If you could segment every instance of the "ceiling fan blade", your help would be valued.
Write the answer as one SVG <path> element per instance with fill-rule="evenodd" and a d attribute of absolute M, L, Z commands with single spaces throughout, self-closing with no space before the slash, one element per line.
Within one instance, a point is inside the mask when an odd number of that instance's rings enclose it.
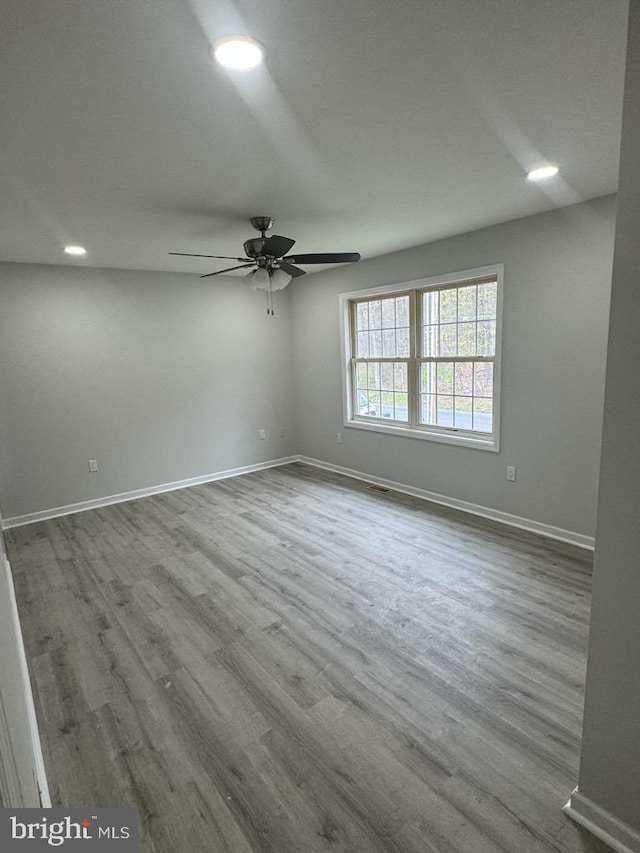
<path fill-rule="evenodd" d="M 240 265 L 214 272 L 200 276 L 200 278 L 208 277 L 216 275 L 225 273 L 233 270 L 251 267 L 255 266 L 253 263 L 245 264 Z"/>
<path fill-rule="evenodd" d="M 175 255 L 191 257 L 215 258 L 218 259 L 227 259 L 241 261 L 245 261 L 249 259 L 245 258 L 226 256 L 214 256 L 210 255 L 198 254 L 175 252 L 169 252 L 168 255 Z"/>
<path fill-rule="evenodd" d="M 314 254 L 302 254 L 289 256 L 282 258 L 285 262 L 297 264 L 317 264 L 340 263 L 351 263 L 358 262 L 361 258 L 360 253 L 318 253 Z"/>
<path fill-rule="evenodd" d="M 305 274 L 307 272 L 289 263 L 279 262 L 279 268 L 294 278 Z"/>
<path fill-rule="evenodd" d="M 276 258 L 280 258 L 293 247 L 296 241 L 289 238 L 276 235 L 266 238 L 262 250 L 262 254 L 272 256 Z"/>

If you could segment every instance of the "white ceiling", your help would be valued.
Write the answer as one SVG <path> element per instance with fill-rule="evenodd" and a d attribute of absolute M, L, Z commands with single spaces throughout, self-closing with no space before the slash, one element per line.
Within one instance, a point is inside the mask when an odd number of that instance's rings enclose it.
<path fill-rule="evenodd" d="M 248 217 L 268 214 L 276 219 L 275 233 L 295 237 L 298 252 L 357 251 L 369 257 L 609 193 L 616 190 L 628 0 L 119 0 L 0 0 L 0 260 L 204 273 L 225 266 L 223 262 L 168 257 L 167 250 L 236 256 L 244 240 L 255 235 Z M 210 60 L 210 42 L 235 32 L 252 34 L 266 46 L 266 64 L 247 73 L 226 72 Z M 549 159 L 562 166 L 561 178 L 540 187 L 526 182 L 523 173 Z M 63 243 L 86 245 L 88 258 L 78 261 L 61 254 Z"/>

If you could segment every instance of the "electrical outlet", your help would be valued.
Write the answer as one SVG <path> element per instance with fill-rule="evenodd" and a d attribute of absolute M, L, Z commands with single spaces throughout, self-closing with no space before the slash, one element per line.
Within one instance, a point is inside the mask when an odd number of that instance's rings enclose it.
<path fill-rule="evenodd" d="M 284 427 L 281 427 L 279 431 L 279 437 L 282 439 L 286 438 L 286 432 Z"/>
<path fill-rule="evenodd" d="M 515 482 L 516 480 L 516 467 L 514 466 L 507 466 L 507 481 L 511 482 Z"/>
<path fill-rule="evenodd" d="M 266 439 L 267 435 L 266 434 L 266 430 L 264 429 L 260 429 L 259 432 L 259 436 L 260 440 L 262 440 Z"/>
<path fill-rule="evenodd" d="M 98 461 L 95 459 L 91 459 L 88 461 L 89 471 L 92 472 L 96 472 L 99 470 L 98 467 Z"/>
<path fill-rule="evenodd" d="M 338 444 L 342 444 L 343 442 L 342 438 L 342 434 L 339 432 L 337 432 L 336 437 L 336 443 Z"/>

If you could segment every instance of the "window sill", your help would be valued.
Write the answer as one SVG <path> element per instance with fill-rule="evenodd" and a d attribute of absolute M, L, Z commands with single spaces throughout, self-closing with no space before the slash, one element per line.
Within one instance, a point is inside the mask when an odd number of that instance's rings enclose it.
<path fill-rule="evenodd" d="M 345 421 L 345 427 L 416 439 L 494 452 L 499 452 L 499 443 L 497 435 L 483 436 L 454 431 L 456 430 L 434 432 L 426 428 L 419 428 L 408 426 L 404 426 L 399 423 L 381 423 L 365 420 L 361 418 Z"/>

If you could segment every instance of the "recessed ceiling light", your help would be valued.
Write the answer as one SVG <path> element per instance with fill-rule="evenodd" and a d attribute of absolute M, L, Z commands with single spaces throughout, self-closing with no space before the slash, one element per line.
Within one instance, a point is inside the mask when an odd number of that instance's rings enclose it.
<path fill-rule="evenodd" d="M 64 252 L 70 255 L 75 256 L 82 256 L 86 254 L 86 250 L 84 247 L 76 245 L 69 245 L 64 247 Z"/>
<path fill-rule="evenodd" d="M 543 181 L 551 178 L 558 174 L 559 168 L 553 165 L 547 165 L 531 171 L 527 174 L 527 179 L 534 182 Z"/>
<path fill-rule="evenodd" d="M 263 57 L 263 47 L 253 38 L 246 36 L 229 36 L 217 40 L 213 46 L 214 56 L 219 63 L 228 68 L 236 70 L 247 70 L 253 68 L 261 62 Z"/>

